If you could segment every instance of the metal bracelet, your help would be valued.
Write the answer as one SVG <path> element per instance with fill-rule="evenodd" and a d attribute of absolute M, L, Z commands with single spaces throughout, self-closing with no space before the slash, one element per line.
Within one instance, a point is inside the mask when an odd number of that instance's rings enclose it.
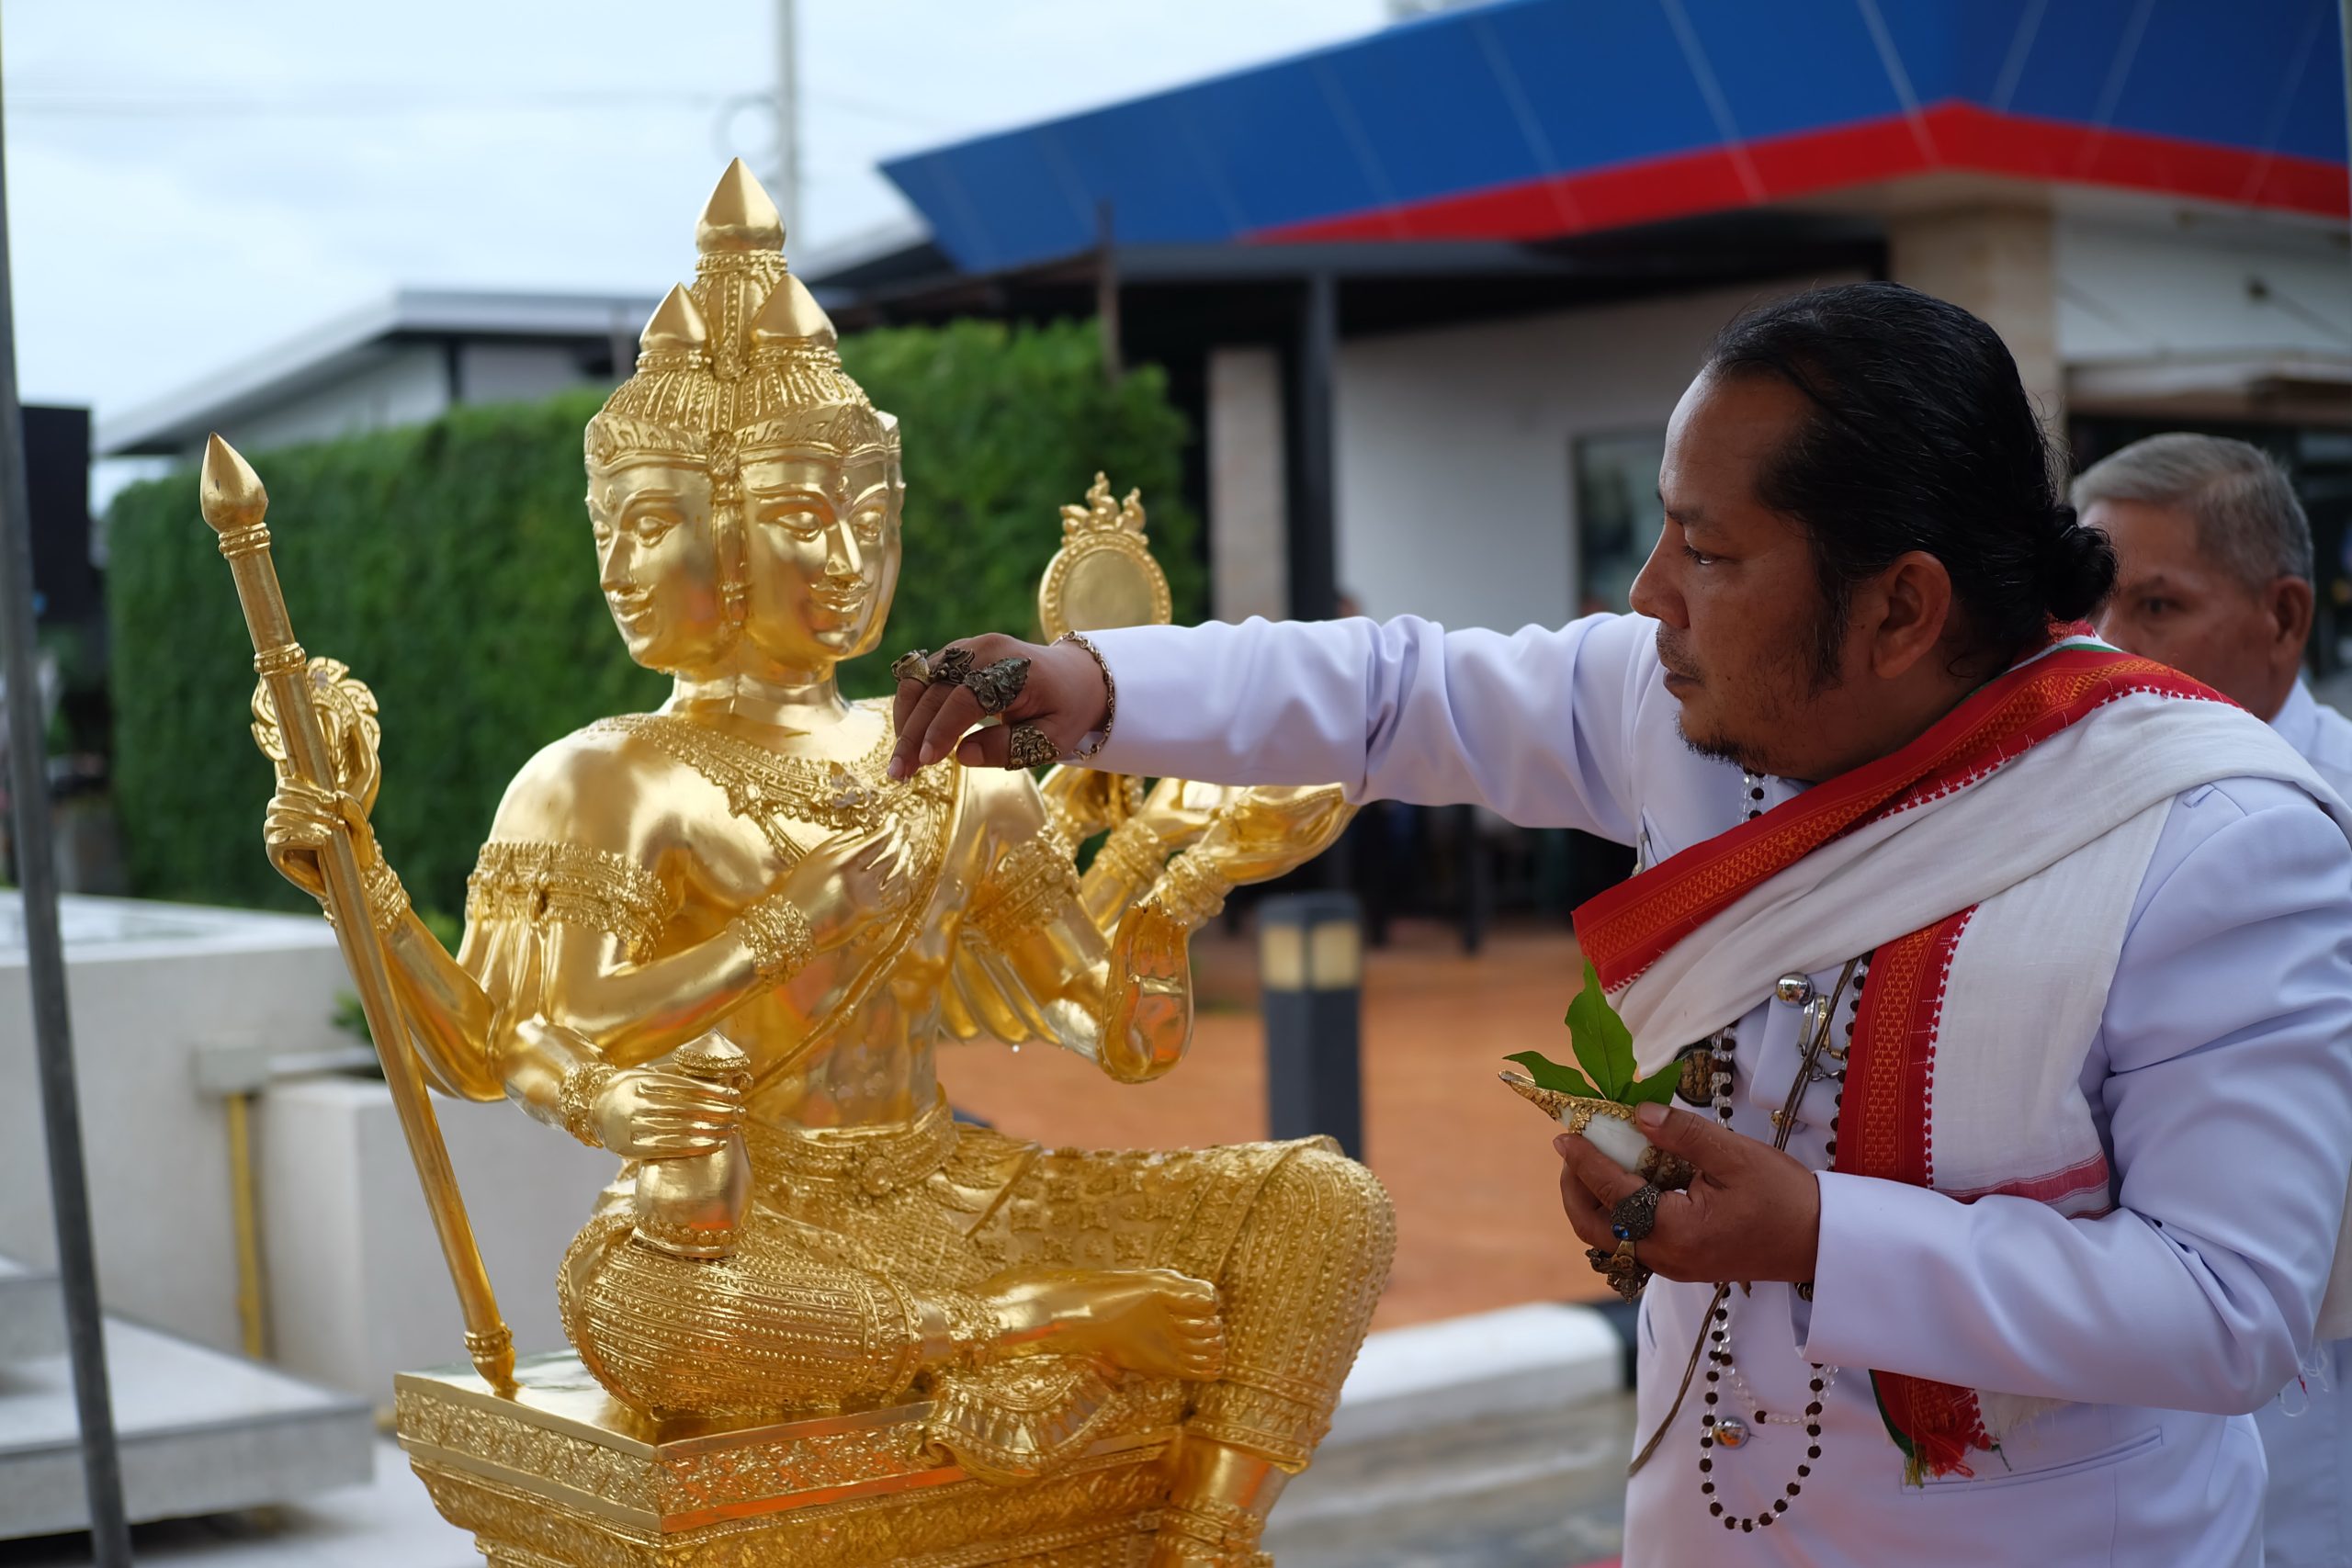
<path fill-rule="evenodd" d="M 767 987 L 781 984 L 804 968 L 815 952 L 814 934 L 805 914 L 787 897 L 778 895 L 760 899 L 741 911 L 732 924 L 752 955 L 760 982 Z"/>
<path fill-rule="evenodd" d="M 1105 708 L 1102 725 L 1091 736 L 1091 744 L 1082 744 L 1074 756 L 1080 761 L 1091 759 L 1108 743 L 1115 725 L 1117 698 L 1115 681 L 1103 656 L 1090 638 L 1078 631 L 1064 633 L 1057 641 L 1072 643 L 1085 650 L 1095 661 L 1103 680 L 1105 691 Z"/>
<path fill-rule="evenodd" d="M 379 937 L 389 937 L 411 908 L 410 899 L 397 874 L 380 858 L 361 866 L 362 889 L 371 928 Z M 334 912 L 322 897 L 321 905 L 331 924 L 334 919 Z"/>
<path fill-rule="evenodd" d="M 1158 833 L 1139 818 L 1130 818 L 1110 834 L 1097 852 L 1093 864 L 1128 888 L 1148 887 L 1162 872 L 1168 860 L 1168 848 Z"/>
<path fill-rule="evenodd" d="M 410 910 L 411 901 L 400 878 L 387 862 L 379 859 L 363 870 L 363 883 L 371 922 L 379 936 L 389 936 Z"/>
<path fill-rule="evenodd" d="M 1150 897 L 1163 914 L 1188 931 L 1197 930 L 1222 912 L 1228 886 L 1216 876 L 1190 851 L 1170 862 L 1152 888 Z"/>
<path fill-rule="evenodd" d="M 617 1069 L 598 1060 L 577 1062 L 564 1071 L 556 1102 L 561 1127 L 577 1140 L 589 1147 L 604 1147 L 603 1139 L 594 1122 L 594 1102 Z"/>

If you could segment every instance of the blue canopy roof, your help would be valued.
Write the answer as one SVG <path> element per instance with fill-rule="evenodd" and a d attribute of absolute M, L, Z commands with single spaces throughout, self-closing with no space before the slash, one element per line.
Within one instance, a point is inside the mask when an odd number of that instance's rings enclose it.
<path fill-rule="evenodd" d="M 2346 140 L 2336 0 L 2233 0 L 2229 6 L 2130 0 L 1498 0 L 1406 23 L 1347 43 L 1084 113 L 912 154 L 884 164 L 960 267 L 989 272 L 1069 256 L 1095 246 L 1104 202 L 1122 243 L 1367 238 L 1534 239 L 1764 202 L 1939 168 L 2101 185 L 2319 215 L 2345 215 Z"/>

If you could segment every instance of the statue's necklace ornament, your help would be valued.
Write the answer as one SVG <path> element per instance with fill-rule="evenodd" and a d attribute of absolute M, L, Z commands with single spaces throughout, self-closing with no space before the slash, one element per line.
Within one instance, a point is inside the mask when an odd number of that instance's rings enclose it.
<path fill-rule="evenodd" d="M 726 792 L 733 812 L 759 825 L 787 864 L 797 862 L 804 852 L 785 828 L 786 821 L 799 821 L 836 833 L 869 830 L 933 790 L 931 779 L 889 782 L 884 770 L 894 740 L 887 722 L 880 726 L 876 742 L 861 756 L 849 762 L 781 754 L 712 728 L 668 714 L 618 716 L 595 722 L 590 732 L 632 736 L 656 747 Z"/>

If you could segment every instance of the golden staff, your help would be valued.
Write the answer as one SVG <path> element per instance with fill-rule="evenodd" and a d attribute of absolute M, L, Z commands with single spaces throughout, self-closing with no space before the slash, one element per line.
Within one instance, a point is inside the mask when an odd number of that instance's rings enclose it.
<path fill-rule="evenodd" d="M 502 1320 L 397 999 L 384 950 L 373 925 L 352 840 L 347 829 L 334 833 L 321 859 L 326 906 L 352 976 L 460 1303 L 469 1354 L 483 1379 L 502 1393 L 514 1392 L 512 1335 Z M 203 518 L 219 535 L 219 549 L 229 562 L 255 653 L 253 663 L 270 691 L 290 771 L 303 784 L 332 793 L 340 787 L 336 769 L 306 680 L 308 657 L 296 640 L 271 557 L 266 491 L 251 465 L 216 434 L 210 436 L 202 468 L 200 502 Z"/>

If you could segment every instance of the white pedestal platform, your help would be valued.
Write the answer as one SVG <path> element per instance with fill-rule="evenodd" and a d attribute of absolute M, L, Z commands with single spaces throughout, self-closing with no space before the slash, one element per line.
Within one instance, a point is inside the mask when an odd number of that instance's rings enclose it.
<path fill-rule="evenodd" d="M 288 1502 L 370 1479 L 376 1440 L 371 1409 L 365 1400 L 321 1390 L 265 1367 L 140 1326 L 111 1321 L 105 1327 L 108 1369 L 129 1517 L 135 1523 L 213 1514 Z M 0 1366 L 0 1538 L 29 1537 L 86 1529 L 88 1521 L 70 1366 L 63 1353 Z"/>

